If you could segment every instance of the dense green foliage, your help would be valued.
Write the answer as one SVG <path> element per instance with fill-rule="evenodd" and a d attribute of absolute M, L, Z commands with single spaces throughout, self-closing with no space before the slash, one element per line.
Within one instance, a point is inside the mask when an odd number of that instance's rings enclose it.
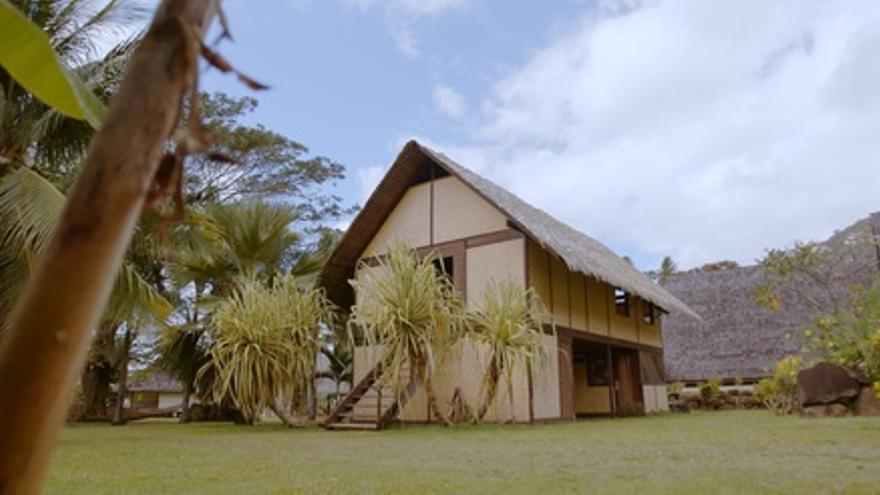
<path fill-rule="evenodd" d="M 99 127 L 103 112 L 103 105 L 75 74 L 70 73 L 58 57 L 46 32 L 32 22 L 27 16 L 8 0 L 0 0 L 0 32 L 4 32 L 4 37 L 0 43 L 0 65 L 16 82 L 51 108 L 69 117 L 85 120 L 95 128 Z M 27 2 L 17 2 L 22 7 L 28 7 Z"/>
<path fill-rule="evenodd" d="M 100 110 L 95 98 L 106 101 L 118 85 L 125 63 L 135 44 L 133 40 L 122 38 L 144 19 L 146 11 L 142 5 L 129 0 L 110 0 L 101 2 L 92 0 L 11 0 L 11 4 L 36 28 L 22 39 L 10 37 L 5 29 L 2 43 L 12 43 L 13 47 L 0 50 L 11 58 L 26 57 L 24 65 L 14 64 L 9 71 L 0 67 L 0 177 L 21 166 L 32 167 L 55 183 L 64 186 L 70 181 L 83 157 L 94 130 L 90 123 L 80 119 L 91 114 L 92 124 L 96 124 Z M 41 31 L 56 55 L 51 57 L 45 46 L 35 51 L 23 50 L 19 42 L 33 43 L 34 31 Z M 52 70 L 35 73 L 29 72 L 38 66 Z M 45 65 L 36 64 L 37 59 L 47 61 Z M 87 112 L 75 111 L 84 105 Z M 60 112 L 56 106 L 65 102 Z M 6 60 L 0 60 L 0 65 L 6 66 Z"/>
<path fill-rule="evenodd" d="M 805 330 L 806 343 L 804 352 L 808 358 L 825 360 L 846 367 L 860 370 L 870 380 L 880 386 L 880 289 L 874 288 L 855 287 L 853 291 L 853 304 L 837 314 L 828 314 L 817 317 Z"/>
<path fill-rule="evenodd" d="M 758 389 L 763 401 L 770 407 L 782 413 L 789 413 L 797 408 L 794 381 L 800 368 L 823 360 L 862 372 L 880 391 L 880 281 L 861 285 L 852 281 L 863 279 L 864 265 L 861 261 L 866 251 L 873 260 L 875 248 L 868 233 L 857 231 L 848 235 L 840 235 L 823 244 L 811 243 L 798 243 L 788 250 L 770 250 L 760 263 L 765 278 L 755 291 L 756 302 L 767 308 L 778 310 L 795 300 L 805 309 L 816 315 L 803 330 L 801 357 L 788 357 L 778 364 L 774 376 L 760 383 Z"/>
<path fill-rule="evenodd" d="M 251 125 L 242 123 L 257 109 L 258 101 L 250 97 L 232 97 L 223 93 L 201 94 L 201 110 L 206 129 L 217 142 L 216 151 L 235 162 L 215 159 L 215 155 L 194 156 L 187 163 L 186 195 L 191 204 L 208 202 L 227 203 L 249 199 L 281 200 L 292 208 L 301 220 L 315 224 L 348 212 L 339 197 L 329 193 L 327 187 L 344 177 L 344 167 L 324 156 L 309 156 L 309 151 L 303 144 L 257 124 Z"/>

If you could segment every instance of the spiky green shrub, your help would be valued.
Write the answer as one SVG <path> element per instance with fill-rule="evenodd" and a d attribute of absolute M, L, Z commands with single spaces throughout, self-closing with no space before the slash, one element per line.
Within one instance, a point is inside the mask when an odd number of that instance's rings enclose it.
<path fill-rule="evenodd" d="M 539 299 L 532 289 L 526 289 L 511 282 L 507 281 L 499 284 L 491 283 L 485 292 L 482 306 L 469 314 L 468 335 L 480 354 L 487 362 L 480 389 L 480 404 L 476 416 L 477 421 L 482 421 L 491 406 L 495 401 L 499 386 L 502 380 L 506 383 L 510 409 L 510 420 L 513 421 L 513 371 L 519 367 L 531 373 L 545 356 L 543 341 L 544 327 L 551 319 L 541 308 L 540 302 L 533 304 Z"/>
<path fill-rule="evenodd" d="M 433 376 L 446 351 L 461 338 L 463 323 L 463 304 L 458 293 L 449 279 L 435 268 L 434 257 L 420 258 L 414 250 L 402 243 L 396 243 L 376 267 L 360 266 L 367 274 L 363 282 L 351 281 L 358 295 L 358 303 L 353 307 L 349 323 L 350 335 L 362 338 L 365 344 L 381 346 L 384 375 L 397 395 L 401 396 L 412 378 L 425 387 L 431 409 L 437 418 L 448 423 L 447 415 L 439 408 L 433 388 Z"/>
<path fill-rule="evenodd" d="M 721 384 L 722 382 L 720 378 L 712 378 L 698 385 L 698 391 L 703 407 L 708 407 L 716 405 L 716 403 L 721 394 Z"/>
<path fill-rule="evenodd" d="M 332 309 L 321 290 L 301 287 L 292 276 L 281 277 L 275 286 L 271 287 L 252 281 L 241 286 L 231 298 L 220 305 L 212 319 L 213 331 L 209 354 L 212 360 L 200 370 L 200 374 L 215 372 L 214 397 L 219 402 L 225 397 L 230 398 L 249 423 L 253 422 L 264 409 L 269 408 L 287 424 L 288 419 L 278 406 L 280 399 L 296 400 L 304 395 L 315 378 L 316 357 L 321 344 L 320 331 L 323 325 L 330 325 L 332 318 Z"/>

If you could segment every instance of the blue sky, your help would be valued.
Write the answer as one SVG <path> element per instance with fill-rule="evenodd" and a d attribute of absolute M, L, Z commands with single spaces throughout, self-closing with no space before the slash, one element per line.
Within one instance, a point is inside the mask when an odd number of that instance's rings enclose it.
<path fill-rule="evenodd" d="M 225 1 L 235 42 L 222 44 L 222 52 L 242 70 L 273 87 L 270 91 L 254 94 L 230 78 L 211 71 L 203 83 L 206 89 L 257 97 L 261 105 L 252 118 L 307 145 L 311 151 L 331 157 L 349 167 L 349 180 L 338 189 L 350 200 L 359 202 L 364 198 L 357 172 L 368 166 L 385 166 L 392 161 L 401 142 L 413 134 L 439 141 L 466 139 L 466 131 L 435 106 L 434 93 L 437 86 L 451 87 L 466 102 L 477 102 L 486 97 L 490 83 L 525 60 L 528 53 L 541 45 L 553 28 L 584 7 L 577 2 L 492 1 L 426 14 L 330 0 L 277 1 L 274 9 L 254 8 L 254 3 L 241 0 Z M 397 30 L 410 32 L 418 54 L 398 45 Z"/>
<path fill-rule="evenodd" d="M 769 247 L 781 247 L 798 240 L 820 239 L 880 208 L 877 186 L 880 181 L 880 57 L 880 3 L 873 0 L 712 0 L 559 0 L 555 1 L 497 0 L 224 0 L 236 42 L 222 44 L 221 51 L 242 70 L 273 87 L 257 96 L 261 104 L 253 119 L 347 165 L 349 178 L 336 191 L 352 203 L 361 203 L 407 139 L 416 137 L 634 260 L 641 269 L 654 267 L 668 254 L 684 269 L 722 258 L 751 263 Z M 204 89 L 252 95 L 230 77 L 209 73 Z"/>

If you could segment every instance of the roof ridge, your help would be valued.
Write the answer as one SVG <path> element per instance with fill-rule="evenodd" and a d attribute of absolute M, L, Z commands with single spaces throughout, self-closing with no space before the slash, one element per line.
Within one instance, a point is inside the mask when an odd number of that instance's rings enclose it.
<path fill-rule="evenodd" d="M 677 310 L 697 319 L 701 319 L 698 314 L 665 289 L 654 282 L 599 241 L 580 231 L 530 203 L 512 192 L 444 155 L 414 140 L 409 143 L 414 144 L 429 157 L 468 185 L 511 219 L 534 240 L 561 258 L 570 270 L 581 272 L 631 292 L 666 310 Z M 550 229 L 541 229 L 541 222 L 550 224 Z M 525 218 L 534 214 L 541 218 Z M 563 232 L 551 232 L 552 227 Z M 574 247 L 589 247 L 588 251 Z M 540 229 L 547 232 L 535 232 Z M 605 263 L 613 266 L 604 267 Z M 517 209 L 528 210 L 523 212 Z"/>

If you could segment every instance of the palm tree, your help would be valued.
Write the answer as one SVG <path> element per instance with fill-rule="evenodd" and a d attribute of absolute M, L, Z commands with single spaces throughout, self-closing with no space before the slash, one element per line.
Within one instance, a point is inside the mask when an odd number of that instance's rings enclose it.
<path fill-rule="evenodd" d="M 675 274 L 679 270 L 676 264 L 670 256 L 666 256 L 662 259 L 658 275 L 658 280 L 660 284 L 664 283 L 667 278 Z"/>
<path fill-rule="evenodd" d="M 106 101 L 115 90 L 122 76 L 125 62 L 133 50 L 137 38 L 124 39 L 107 49 L 106 44 L 127 37 L 148 12 L 134 0 L 109 0 L 105 2 L 90 0 L 11 0 L 12 4 L 47 34 L 53 47 L 63 63 L 73 72 L 101 99 Z M 87 122 L 66 117 L 37 99 L 14 81 L 4 69 L 0 69 L 0 147 L 0 178 L 20 166 L 33 166 L 54 181 L 66 183 L 78 167 L 94 131 Z"/>
<path fill-rule="evenodd" d="M 537 296 L 531 288 L 527 290 L 510 282 L 491 284 L 486 290 L 482 306 L 470 315 L 470 322 L 468 336 L 476 345 L 480 353 L 488 361 L 481 386 L 481 400 L 476 417 L 477 421 L 482 421 L 496 398 L 499 385 L 503 379 L 506 384 L 510 410 L 510 420 L 514 421 L 513 392 L 513 372 L 520 365 L 530 374 L 537 363 L 545 354 L 543 339 L 545 324 L 551 320 L 541 309 Z"/>
<path fill-rule="evenodd" d="M 158 345 L 160 367 L 179 379 L 185 388 L 181 421 L 189 419 L 189 396 L 197 390 L 203 400 L 210 400 L 215 374 L 207 372 L 212 362 L 209 350 L 212 333 L 212 318 L 217 305 L 234 294 L 241 281 L 258 281 L 269 283 L 280 278 L 286 272 L 294 276 L 297 282 L 307 287 L 332 247 L 335 237 L 329 234 L 322 235 L 315 249 L 303 245 L 301 236 L 290 229 L 290 225 L 298 219 L 297 213 L 290 206 L 254 201 L 229 204 L 210 204 L 198 209 L 190 208 L 185 222 L 168 235 L 175 252 L 168 262 L 168 275 L 178 295 L 178 308 L 170 326 L 161 336 Z M 197 372 L 201 369 L 199 384 L 196 388 Z"/>
<path fill-rule="evenodd" d="M 0 180 L 0 224 L 4 232 L 0 238 L 0 332 L 6 326 L 11 309 L 20 296 L 37 254 L 42 250 L 60 215 L 65 201 L 64 195 L 54 185 L 31 169 L 21 168 Z M 137 319 L 155 324 L 164 320 L 171 310 L 169 303 L 151 284 L 144 280 L 130 261 L 123 265 L 101 323 L 95 330 L 95 338 L 81 382 L 85 408 L 82 416 L 107 416 L 105 404 L 116 361 L 115 350 L 115 336 L 122 323 Z"/>
<path fill-rule="evenodd" d="M 384 373 L 396 395 L 400 398 L 412 377 L 424 386 L 432 413 L 445 424 L 450 424 L 448 417 L 439 407 L 433 387 L 434 374 L 447 349 L 460 338 L 463 326 L 463 303 L 448 277 L 438 272 L 431 256 L 421 260 L 413 250 L 403 243 L 394 245 L 378 266 L 367 272 L 369 276 L 363 282 L 351 281 L 359 295 L 357 304 L 353 307 L 349 322 L 352 339 L 355 331 L 360 332 L 367 344 L 381 346 Z M 407 373 L 407 366 L 412 374 Z"/>
<path fill-rule="evenodd" d="M 314 380 L 316 356 L 321 342 L 320 335 L 321 327 L 332 324 L 332 309 L 320 289 L 305 289 L 293 276 L 285 275 L 272 287 L 255 281 L 247 282 L 228 300 L 222 303 L 212 318 L 213 333 L 210 351 L 211 362 L 205 365 L 199 373 L 215 373 L 213 395 L 218 401 L 229 396 L 251 425 L 265 408 L 270 408 L 287 426 L 292 422 L 279 406 L 279 398 L 287 398 L 293 401 L 307 394 Z"/>

